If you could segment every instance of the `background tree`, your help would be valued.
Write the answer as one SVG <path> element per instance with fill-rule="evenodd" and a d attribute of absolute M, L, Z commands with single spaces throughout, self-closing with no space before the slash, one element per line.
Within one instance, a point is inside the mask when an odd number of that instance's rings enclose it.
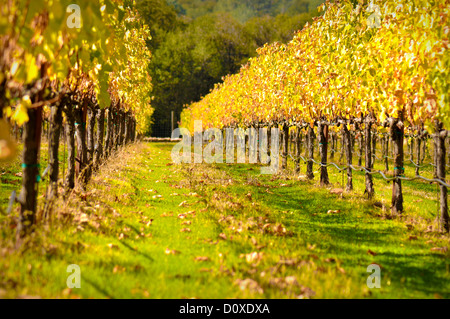
<path fill-rule="evenodd" d="M 176 119 L 180 119 L 180 114 L 184 105 L 198 101 L 212 89 L 216 83 L 220 83 L 225 75 L 238 72 L 241 66 L 246 63 L 250 57 L 256 56 L 257 48 L 276 41 L 285 43 L 291 40 L 296 31 L 300 30 L 317 12 L 307 0 L 261 0 L 257 1 L 217 0 L 208 1 L 194 0 L 138 0 L 137 7 L 146 23 L 150 26 L 152 38 L 148 45 L 153 53 L 152 62 L 149 67 L 150 75 L 154 80 L 153 101 L 152 106 L 156 109 L 151 119 L 152 125 L 146 129 L 146 133 L 161 137 L 171 136 L 171 112 L 174 111 Z"/>

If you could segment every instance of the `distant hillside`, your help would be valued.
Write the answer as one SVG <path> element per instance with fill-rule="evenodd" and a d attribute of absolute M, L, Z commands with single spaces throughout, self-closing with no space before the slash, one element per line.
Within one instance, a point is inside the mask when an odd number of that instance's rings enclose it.
<path fill-rule="evenodd" d="M 306 13 L 315 10 L 319 4 L 323 3 L 323 0 L 167 0 L 168 4 L 172 5 L 180 15 L 184 15 L 194 19 L 209 13 L 220 12 L 229 12 L 234 18 L 242 23 L 254 17 L 259 17 L 267 15 L 272 16 L 276 16 L 280 14 L 294 15 L 302 13 Z"/>

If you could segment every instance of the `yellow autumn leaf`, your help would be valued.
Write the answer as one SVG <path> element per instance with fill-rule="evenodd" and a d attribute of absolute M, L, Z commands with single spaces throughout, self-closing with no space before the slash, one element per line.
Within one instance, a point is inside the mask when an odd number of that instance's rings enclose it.
<path fill-rule="evenodd" d="M 0 162 L 5 161 L 12 160 L 16 154 L 16 145 L 12 139 L 11 138 L 9 131 L 9 126 L 5 119 L 0 119 Z"/>
<path fill-rule="evenodd" d="M 20 126 L 22 126 L 26 121 L 27 123 L 29 119 L 27 111 L 28 109 L 32 104 L 29 96 L 27 95 L 22 98 L 22 99 L 11 118 L 14 121 Z"/>

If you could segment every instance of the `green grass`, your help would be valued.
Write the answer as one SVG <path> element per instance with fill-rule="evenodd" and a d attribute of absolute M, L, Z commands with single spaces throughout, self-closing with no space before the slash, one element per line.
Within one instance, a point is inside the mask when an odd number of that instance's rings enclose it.
<path fill-rule="evenodd" d="M 21 156 L 17 156 L 12 163 L 4 164 L 0 164 L 0 182 L 1 186 L 0 191 L 0 207 L 4 208 L 8 205 L 10 196 L 12 191 L 16 191 L 18 197 L 21 187 L 22 179 Z M 67 172 L 67 150 L 62 143 L 61 145 L 58 156 L 60 164 L 62 165 L 59 172 L 59 179 L 63 178 L 65 172 Z M 48 164 L 48 143 L 44 140 L 41 144 L 40 172 L 42 175 Z M 40 185 L 41 194 L 42 196 L 47 184 L 48 178 L 44 180 Z M 23 150 L 23 145 L 19 143 L 17 151 L 20 155 Z"/>
<path fill-rule="evenodd" d="M 50 222 L 41 224 L 32 237 L 19 248 L 14 247 L 14 218 L 1 216 L 0 253 L 0 297 L 9 298 L 36 296 L 49 298 L 331 298 L 450 298 L 450 261 L 448 252 L 430 250 L 434 247 L 449 247 L 449 237 L 436 231 L 426 232 L 436 214 L 433 187 L 419 182 L 417 186 L 405 186 L 405 217 L 393 217 L 363 198 L 363 174 L 355 174 L 355 193 L 334 196 L 328 188 L 320 188 L 313 182 L 288 174 L 273 176 L 260 175 L 258 165 L 171 165 L 170 152 L 174 144 L 141 143 L 129 146 L 110 160 L 93 179 L 86 193 L 74 192 L 67 207 L 62 204 L 53 214 Z M 67 267 L 70 263 L 81 266 L 81 289 L 66 289 Z M 373 263 L 381 265 L 381 289 L 369 289 L 366 284 L 368 266 Z M 389 204 L 390 185 L 375 179 L 376 200 Z M 330 168 L 330 179 L 338 188 L 342 176 Z M 20 163 L 14 163 L 2 177 L 9 181 Z M 2 181 L 2 208 L 11 187 Z M 179 219 L 178 214 L 187 214 L 185 219 Z M 196 257 L 208 257 L 204 262 Z M 180 232 L 188 227 L 191 232 Z M 411 202 L 419 198 L 424 202 Z M 328 211 L 340 211 L 333 215 Z"/>

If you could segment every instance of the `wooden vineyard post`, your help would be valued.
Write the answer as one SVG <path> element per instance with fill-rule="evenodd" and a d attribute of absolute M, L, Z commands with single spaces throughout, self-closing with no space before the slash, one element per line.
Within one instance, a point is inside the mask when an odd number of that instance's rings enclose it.
<path fill-rule="evenodd" d="M 343 131 L 342 133 L 341 140 L 340 150 L 339 161 L 337 162 L 342 163 L 343 157 L 344 157 L 345 149 L 345 140 L 346 136 Z M 346 125 L 345 122 L 344 125 Z"/>
<path fill-rule="evenodd" d="M 114 111 L 111 105 L 108 109 L 107 114 L 107 121 L 106 125 L 107 125 L 106 131 L 105 150 L 105 157 L 109 157 L 112 151 L 112 149 L 114 141 L 114 137 L 113 132 L 114 134 L 113 115 Z"/>
<path fill-rule="evenodd" d="M 415 152 L 416 150 L 416 157 L 417 165 L 415 168 L 415 175 L 418 176 L 420 175 L 420 170 L 419 166 L 421 165 L 421 149 L 422 135 L 422 131 L 419 127 L 418 132 L 416 147 Z"/>
<path fill-rule="evenodd" d="M 385 172 L 388 172 L 389 170 L 389 139 L 390 141 L 389 135 L 386 135 L 384 138 L 385 141 L 383 153 L 385 168 Z"/>
<path fill-rule="evenodd" d="M 285 123 L 283 123 L 282 126 L 283 133 L 283 137 L 282 164 L 282 169 L 285 170 L 287 169 L 287 163 L 289 151 L 289 126 Z"/>
<path fill-rule="evenodd" d="M 331 147 L 330 148 L 330 161 L 333 161 L 336 149 L 336 139 L 335 134 L 334 132 L 330 132 Z"/>
<path fill-rule="evenodd" d="M 94 158 L 94 148 L 95 146 L 94 142 L 95 134 L 94 136 L 95 127 L 96 113 L 96 109 L 94 105 L 89 105 L 88 109 L 87 134 L 87 159 L 86 174 L 87 176 L 86 180 L 89 181 L 91 177 L 92 173 L 93 164 Z"/>
<path fill-rule="evenodd" d="M 96 141 L 95 145 L 94 160 L 94 166 L 96 170 L 99 166 L 104 153 L 103 149 L 104 131 L 105 109 L 98 108 L 96 113 L 97 127 Z"/>
<path fill-rule="evenodd" d="M 438 149 L 439 137 L 437 134 L 433 134 L 435 135 L 432 135 L 433 143 L 433 157 L 434 169 L 434 173 L 433 178 L 436 179 L 438 178 L 437 168 L 438 164 Z"/>
<path fill-rule="evenodd" d="M 59 166 L 58 152 L 59 148 L 61 131 L 62 125 L 62 108 L 58 102 L 50 107 L 51 112 L 50 116 L 49 149 L 49 173 L 48 171 L 49 179 L 49 183 L 47 191 L 45 211 L 45 215 L 47 218 L 51 208 L 54 197 L 55 199 L 58 195 L 58 188 Z"/>
<path fill-rule="evenodd" d="M 65 106 L 65 112 L 67 120 L 66 127 L 66 134 L 68 149 L 68 161 L 67 163 L 68 167 L 67 174 L 65 178 L 65 191 L 66 193 L 71 190 L 75 188 L 75 165 L 76 167 L 75 160 L 76 153 L 75 144 L 75 130 L 74 121 L 75 123 L 74 114 L 74 110 L 71 104 Z"/>
<path fill-rule="evenodd" d="M 450 134 L 447 134 L 447 139 L 446 137 L 447 143 L 447 144 L 448 150 L 447 148 L 448 159 L 449 165 L 450 163 Z"/>
<path fill-rule="evenodd" d="M 119 146 L 120 138 L 120 125 L 121 119 L 120 121 L 121 116 L 120 112 L 121 111 L 116 108 L 113 114 L 114 136 L 114 150 L 117 150 Z"/>
<path fill-rule="evenodd" d="M 126 114 L 124 111 L 120 111 L 120 117 L 119 134 L 119 147 L 123 145 L 124 143 L 125 125 L 126 118 Z"/>
<path fill-rule="evenodd" d="M 23 237 L 30 233 L 36 221 L 37 195 L 37 184 L 40 180 L 39 171 L 39 157 L 42 129 L 42 107 L 28 109 L 28 114 L 29 120 L 25 123 L 23 137 L 24 148 L 23 153 L 23 159 L 22 170 L 23 168 L 22 188 L 19 197 L 20 207 L 21 205 L 17 231 L 19 236 Z"/>
<path fill-rule="evenodd" d="M 353 190 L 352 173 L 352 167 L 351 169 L 352 161 L 352 156 L 351 139 L 351 135 L 345 122 L 344 121 L 342 130 L 343 132 L 343 143 L 345 152 L 347 169 L 347 182 L 346 191 L 350 192 L 351 191 Z"/>
<path fill-rule="evenodd" d="M 258 123 L 254 125 L 255 133 L 255 138 L 254 145 L 255 149 L 256 163 L 260 164 L 261 163 L 260 158 L 261 151 L 260 148 L 260 138 L 261 140 L 262 136 L 260 136 L 260 126 L 261 128 L 260 123 Z M 224 136 L 223 134 L 222 136 Z"/>
<path fill-rule="evenodd" d="M 137 138 L 136 134 L 136 130 L 137 122 L 135 118 L 133 118 L 133 124 L 132 139 L 133 143 L 136 142 L 136 138 Z"/>
<path fill-rule="evenodd" d="M 446 172 L 445 173 L 446 159 L 446 151 L 445 140 L 448 135 L 448 131 L 443 130 L 443 125 L 440 121 L 436 121 L 436 141 L 437 151 L 436 149 L 437 161 L 436 159 L 437 165 L 436 170 L 438 179 L 445 182 Z M 440 192 L 440 220 L 442 225 L 447 233 L 449 232 L 449 224 L 448 201 L 448 191 L 446 186 L 439 184 Z"/>
<path fill-rule="evenodd" d="M 413 162 L 414 160 L 414 153 L 415 145 L 414 138 L 412 135 L 410 138 L 409 150 L 410 154 L 409 153 L 410 157 L 409 159 Z"/>
<path fill-rule="evenodd" d="M 374 164 L 376 158 L 377 142 L 378 136 L 376 130 L 375 130 L 373 131 L 372 132 L 372 169 Z"/>
<path fill-rule="evenodd" d="M 365 122 L 365 169 L 370 172 L 372 171 L 373 164 L 372 147 L 371 143 L 372 141 L 371 133 L 372 120 L 370 116 L 367 116 Z M 370 173 L 366 172 L 365 175 L 365 194 L 367 194 L 369 199 L 370 199 L 374 196 L 373 179 Z"/>
<path fill-rule="evenodd" d="M 128 134 L 129 118 L 129 114 L 127 111 L 125 114 L 124 112 L 124 117 L 123 121 L 124 121 L 123 125 L 123 129 L 122 144 L 124 146 L 128 143 L 128 139 L 127 138 Z"/>
<path fill-rule="evenodd" d="M 320 120 L 318 123 L 318 131 L 319 151 L 321 163 L 322 164 L 320 168 L 320 184 L 321 186 L 325 186 L 329 185 L 329 179 L 326 164 L 327 166 L 327 161 L 328 155 L 327 157 L 328 135 L 328 125 L 323 123 Z"/>
<path fill-rule="evenodd" d="M 307 169 L 307 176 L 310 180 L 314 179 L 313 169 L 313 165 L 314 153 L 314 142 L 315 136 L 313 128 L 310 126 L 308 126 L 307 141 L 308 154 Z"/>
<path fill-rule="evenodd" d="M 358 156 L 358 166 L 360 167 L 362 166 L 362 162 L 364 145 L 364 138 L 360 123 L 358 122 L 359 123 L 355 123 L 355 126 L 357 133 L 356 133 L 358 140 L 359 151 Z"/>
<path fill-rule="evenodd" d="M 77 150 L 76 167 L 77 179 L 81 184 L 82 189 L 84 190 L 87 183 L 87 177 L 86 170 L 87 158 L 86 135 L 86 120 L 87 106 L 85 101 L 82 108 L 75 109 L 75 118 L 76 122 L 75 125 L 77 141 Z"/>
<path fill-rule="evenodd" d="M 405 171 L 404 166 L 404 153 L 403 149 L 404 133 L 404 126 L 402 120 L 402 114 L 401 112 L 398 119 L 390 118 L 390 132 L 392 140 L 394 151 L 394 177 L 396 177 L 393 182 L 392 203 L 391 210 L 393 214 L 401 214 L 403 211 L 403 205 L 402 184 L 401 180 L 397 177 L 403 176 Z"/>
<path fill-rule="evenodd" d="M 300 173 L 300 164 L 301 146 L 301 139 L 302 141 L 300 127 L 297 126 L 296 129 L 294 144 L 295 148 L 295 172 L 296 174 Z"/>
<path fill-rule="evenodd" d="M 94 148 L 94 137 L 95 119 L 95 115 L 96 111 L 92 105 L 89 105 L 88 109 L 87 110 L 87 162 L 89 163 L 93 160 Z"/>
<path fill-rule="evenodd" d="M 427 131 L 425 130 L 423 131 L 423 135 L 422 146 L 423 144 L 422 150 L 422 154 L 421 163 L 424 163 L 425 160 L 428 147 L 428 136 L 429 136 Z"/>

